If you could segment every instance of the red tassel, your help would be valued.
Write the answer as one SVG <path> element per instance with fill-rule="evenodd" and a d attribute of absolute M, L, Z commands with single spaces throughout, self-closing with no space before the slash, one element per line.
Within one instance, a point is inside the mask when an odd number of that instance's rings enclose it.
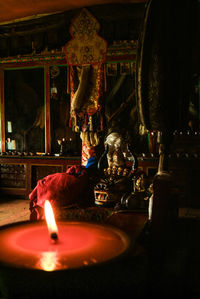
<path fill-rule="evenodd" d="M 104 91 L 108 90 L 107 89 L 107 83 L 106 70 L 106 64 L 104 64 Z"/>
<path fill-rule="evenodd" d="M 67 66 L 67 94 L 70 94 L 70 66 Z"/>
<path fill-rule="evenodd" d="M 103 118 L 101 114 L 100 119 L 100 126 L 102 132 L 103 130 Z"/>
<path fill-rule="evenodd" d="M 72 123 L 71 116 L 69 118 L 69 128 L 73 127 L 72 126 Z"/>

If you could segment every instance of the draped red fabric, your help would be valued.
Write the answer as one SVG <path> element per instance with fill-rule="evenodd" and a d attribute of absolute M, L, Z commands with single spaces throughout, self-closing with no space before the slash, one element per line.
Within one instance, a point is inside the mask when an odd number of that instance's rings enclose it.
<path fill-rule="evenodd" d="M 89 177 L 86 170 L 84 166 L 71 166 L 66 173 L 59 173 L 51 174 L 38 181 L 36 186 L 33 190 L 29 195 L 30 203 L 30 220 L 36 220 L 43 219 L 44 215 L 44 203 L 47 199 L 51 202 L 52 206 L 54 205 L 58 207 L 67 206 L 67 205 L 76 204 L 83 206 L 86 206 L 90 204 L 92 199 L 93 193 L 93 187 L 89 181 Z"/>

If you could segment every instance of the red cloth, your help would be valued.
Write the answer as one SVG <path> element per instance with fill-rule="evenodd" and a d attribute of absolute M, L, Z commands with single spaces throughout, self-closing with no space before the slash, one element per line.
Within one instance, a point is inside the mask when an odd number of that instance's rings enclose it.
<path fill-rule="evenodd" d="M 68 169 L 66 173 L 59 173 L 51 174 L 38 181 L 36 186 L 33 190 L 29 195 L 30 203 L 30 212 L 31 210 L 30 220 L 36 220 L 43 219 L 44 211 L 44 202 L 48 199 L 52 205 L 61 206 L 66 206 L 72 204 L 88 205 L 91 201 L 91 191 L 93 193 L 87 172 L 83 166 L 73 166 Z"/>

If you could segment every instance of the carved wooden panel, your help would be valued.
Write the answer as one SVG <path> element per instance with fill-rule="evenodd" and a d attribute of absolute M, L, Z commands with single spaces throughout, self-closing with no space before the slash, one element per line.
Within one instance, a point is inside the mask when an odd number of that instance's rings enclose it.
<path fill-rule="evenodd" d="M 26 165 L 22 164 L 0 164 L 0 187 L 3 188 L 26 188 Z"/>

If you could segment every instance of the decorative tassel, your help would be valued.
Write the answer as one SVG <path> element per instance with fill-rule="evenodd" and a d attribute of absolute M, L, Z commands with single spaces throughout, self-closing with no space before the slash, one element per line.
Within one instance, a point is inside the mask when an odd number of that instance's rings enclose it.
<path fill-rule="evenodd" d="M 75 125 L 74 117 L 71 118 L 72 124 L 72 131 L 76 130 L 75 129 L 74 123 Z"/>
<path fill-rule="evenodd" d="M 101 114 L 100 116 L 100 126 L 102 132 L 103 130 L 103 118 Z"/>
<path fill-rule="evenodd" d="M 107 89 L 107 82 L 106 69 L 106 64 L 104 64 L 104 89 L 105 93 Z"/>
<path fill-rule="evenodd" d="M 85 126 L 87 126 L 87 114 L 85 114 L 84 123 Z"/>
<path fill-rule="evenodd" d="M 89 123 L 88 121 L 89 127 L 89 131 L 93 131 L 93 119 L 91 115 L 89 117 Z"/>
<path fill-rule="evenodd" d="M 77 132 L 77 118 L 75 114 L 74 117 L 74 131 Z"/>
<path fill-rule="evenodd" d="M 67 94 L 70 94 L 70 66 L 67 66 Z"/>
<path fill-rule="evenodd" d="M 72 128 L 72 120 L 70 115 L 69 120 L 69 128 Z"/>

